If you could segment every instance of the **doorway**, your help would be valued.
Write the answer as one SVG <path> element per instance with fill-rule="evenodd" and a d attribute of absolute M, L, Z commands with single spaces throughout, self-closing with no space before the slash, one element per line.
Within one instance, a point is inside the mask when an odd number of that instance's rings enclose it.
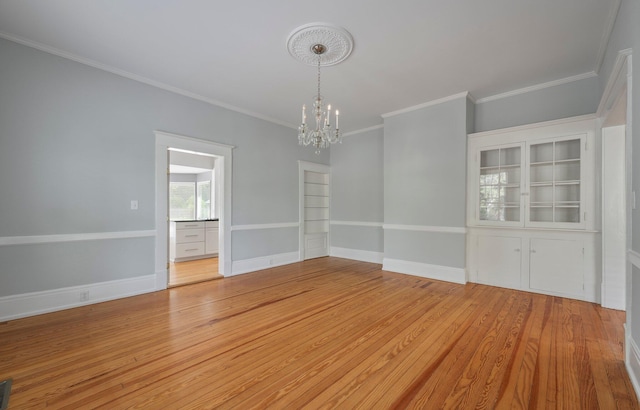
<path fill-rule="evenodd" d="M 168 286 L 173 287 L 222 278 L 218 271 L 219 231 L 218 203 L 219 198 L 216 194 L 215 178 L 216 156 L 203 153 L 188 152 L 169 147 L 169 187 L 168 191 L 169 211 L 169 273 Z"/>
<path fill-rule="evenodd" d="M 215 158 L 215 165 L 213 169 L 212 178 L 215 183 L 211 195 L 215 200 L 216 207 L 214 211 L 217 218 L 218 240 L 217 264 L 219 274 L 223 276 L 229 276 L 231 272 L 231 243 L 230 239 L 231 225 L 231 187 L 232 153 L 233 146 L 226 145 L 160 131 L 156 131 L 156 249 L 155 253 L 156 277 L 156 287 L 161 290 L 169 286 L 170 260 L 170 233 L 172 223 L 169 216 L 169 187 L 170 165 L 169 152 L 176 151 Z M 202 229 L 202 232 L 180 232 L 184 236 L 201 234 L 205 238 L 208 233 L 211 238 L 211 234 L 208 229 L 213 230 L 214 226 L 208 226 L 204 220 L 201 226 L 183 226 L 182 229 Z M 215 270 L 213 266 L 208 266 L 205 270 Z M 195 260 L 193 270 L 203 269 L 201 267 L 195 267 Z M 206 245 L 203 239 L 202 246 Z"/>
<path fill-rule="evenodd" d="M 330 232 L 330 174 L 328 166 L 303 161 L 299 161 L 299 215 L 300 220 L 299 243 L 300 260 L 312 259 L 329 255 Z"/>
<path fill-rule="evenodd" d="M 626 159 L 626 129 L 627 93 L 624 87 L 604 121 L 602 131 L 602 281 L 601 298 L 603 307 L 621 310 L 626 310 L 626 258 L 627 240 Z"/>
<path fill-rule="evenodd" d="M 631 230 L 627 227 L 632 213 L 632 202 L 631 171 L 632 167 L 631 132 L 632 117 L 631 88 L 632 81 L 631 68 L 631 49 L 619 52 L 602 97 L 598 110 L 602 123 L 601 129 L 602 135 L 601 180 L 602 192 L 602 286 L 601 303 L 603 307 L 626 310 L 627 314 L 627 327 L 625 332 L 628 337 L 631 331 L 630 315 L 632 306 L 631 265 L 625 254 L 631 243 Z M 628 361 L 630 351 L 627 344 L 626 352 Z"/>

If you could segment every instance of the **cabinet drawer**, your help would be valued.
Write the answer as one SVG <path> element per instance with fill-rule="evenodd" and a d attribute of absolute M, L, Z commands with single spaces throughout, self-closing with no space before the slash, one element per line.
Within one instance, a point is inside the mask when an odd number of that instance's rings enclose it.
<path fill-rule="evenodd" d="M 208 228 L 218 228 L 219 226 L 219 221 L 206 221 L 205 223 L 205 227 Z"/>
<path fill-rule="evenodd" d="M 205 222 L 175 222 L 176 228 L 178 230 L 187 229 L 191 229 L 204 228 L 205 226 Z"/>
<path fill-rule="evenodd" d="M 176 244 L 176 253 L 175 257 L 178 258 L 188 257 L 195 256 L 204 255 L 204 242 L 196 242 L 194 243 L 188 243 Z"/>
<path fill-rule="evenodd" d="M 197 242 L 201 242 L 205 240 L 204 229 L 182 229 L 176 231 L 176 244 Z"/>

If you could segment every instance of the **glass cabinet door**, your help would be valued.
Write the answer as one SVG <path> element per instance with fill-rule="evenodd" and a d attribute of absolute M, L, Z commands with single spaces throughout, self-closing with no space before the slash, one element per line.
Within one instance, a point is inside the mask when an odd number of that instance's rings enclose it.
<path fill-rule="evenodd" d="M 478 200 L 479 212 L 479 222 L 504 224 L 512 221 L 516 225 L 521 224 L 521 177 L 522 147 L 517 145 L 512 147 L 503 147 L 492 149 L 480 150 L 480 157 L 479 194 Z"/>
<path fill-rule="evenodd" d="M 529 145 L 529 189 L 530 187 L 528 221 L 535 224 L 560 226 L 556 224 L 578 224 L 582 222 L 581 215 L 581 162 L 582 138 L 576 138 L 533 144 Z"/>

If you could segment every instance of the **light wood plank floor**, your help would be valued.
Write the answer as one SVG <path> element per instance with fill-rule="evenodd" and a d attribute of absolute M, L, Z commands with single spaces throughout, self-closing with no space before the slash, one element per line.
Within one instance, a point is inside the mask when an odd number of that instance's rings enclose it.
<path fill-rule="evenodd" d="M 392 408 L 465 408 L 634 409 L 639 407 L 623 362 L 623 313 L 583 302 L 473 284 L 459 285 L 381 271 L 379 265 L 334 258 L 321 258 L 292 265 L 14 321 L 0 324 L 0 378 L 14 377 L 10 409 L 48 408 L 167 409 L 231 408 L 236 409 L 268 408 L 287 409 L 310 408 L 379 409 Z"/>
<path fill-rule="evenodd" d="M 218 256 L 213 258 L 207 258 L 190 261 L 173 263 L 173 262 L 169 264 L 169 285 L 170 287 L 186 285 L 210 280 L 223 278 L 223 275 L 219 274 Z"/>

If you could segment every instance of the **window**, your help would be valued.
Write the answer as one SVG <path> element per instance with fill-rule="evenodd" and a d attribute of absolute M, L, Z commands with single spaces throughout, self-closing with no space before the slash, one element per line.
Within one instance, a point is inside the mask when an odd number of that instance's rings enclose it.
<path fill-rule="evenodd" d="M 170 221 L 181 220 L 191 220 L 196 219 L 195 208 L 196 210 L 195 191 L 196 185 L 192 182 L 170 182 Z"/>
<path fill-rule="evenodd" d="M 212 182 L 208 180 L 196 182 L 170 182 L 169 192 L 170 198 L 170 221 L 210 219 L 212 215 L 212 189 L 211 191 Z"/>
<path fill-rule="evenodd" d="M 211 216 L 211 181 L 201 181 L 197 183 L 197 219 L 209 219 Z"/>

